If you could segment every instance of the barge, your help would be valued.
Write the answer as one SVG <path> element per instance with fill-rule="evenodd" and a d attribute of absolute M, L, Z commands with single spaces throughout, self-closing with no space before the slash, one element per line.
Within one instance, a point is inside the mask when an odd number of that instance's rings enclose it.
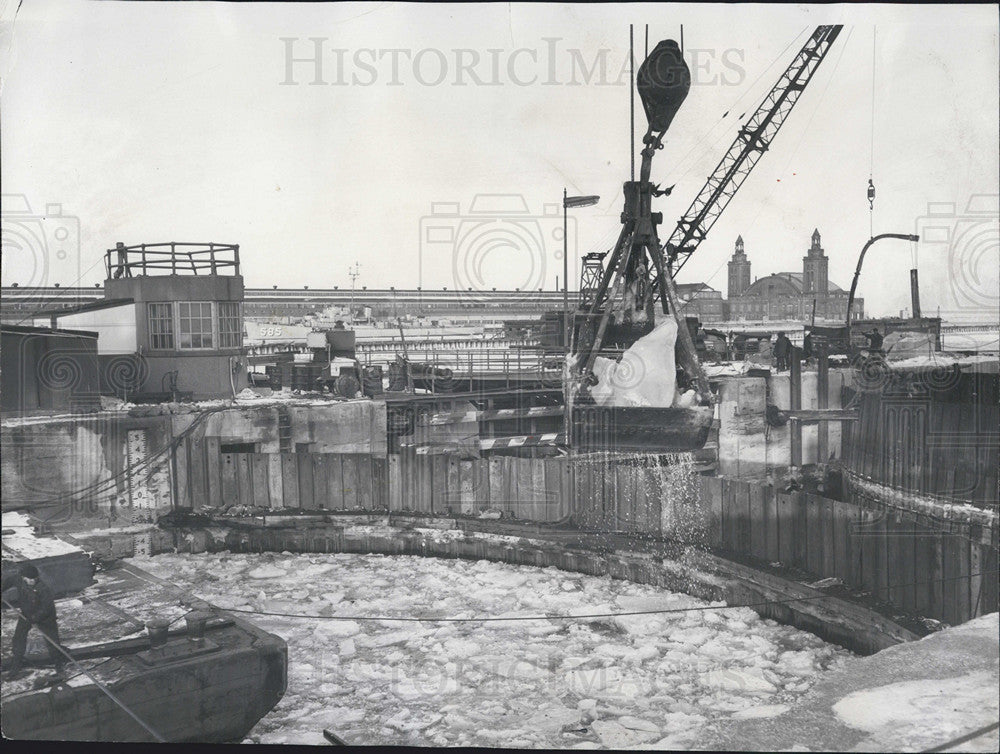
<path fill-rule="evenodd" d="M 238 742 L 281 700 L 287 685 L 287 647 L 285 641 L 184 592 L 130 564 L 97 572 L 95 584 L 55 602 L 64 649 L 73 657 L 61 675 L 54 672 L 41 634 L 30 632 L 24 668 L 19 674 L 4 673 L 2 680 L 2 734 L 8 739 L 137 742 Z M 2 616 L 2 648 L 5 661 L 11 654 L 11 639 L 19 612 L 5 604 Z M 12 564 L 4 562 L 6 577 Z"/>

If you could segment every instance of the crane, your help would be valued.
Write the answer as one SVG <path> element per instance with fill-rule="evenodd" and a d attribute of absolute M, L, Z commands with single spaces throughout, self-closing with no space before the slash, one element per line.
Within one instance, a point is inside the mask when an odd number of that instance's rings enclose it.
<path fill-rule="evenodd" d="M 695 251 L 772 141 L 842 29 L 842 25 L 818 26 L 750 119 L 741 127 L 735 140 L 688 209 L 679 220 L 672 234 L 663 248 L 674 276 Z"/>
<path fill-rule="evenodd" d="M 650 125 L 643 140 L 640 180 L 625 182 L 621 232 L 603 271 L 598 275 L 590 259 L 588 295 L 577 315 L 576 362 L 583 385 L 602 346 L 626 346 L 652 330 L 654 323 L 654 300 L 659 298 L 663 313 L 679 311 L 673 278 L 697 248 L 768 147 L 839 34 L 843 25 L 825 25 L 817 27 L 754 113 L 739 130 L 737 137 L 664 244 L 660 244 L 656 228 L 662 221 L 662 213 L 651 211 L 651 198 L 670 193 L 649 182 L 652 157 L 663 146 L 662 139 L 690 87 L 690 73 L 674 40 L 661 41 L 641 65 L 636 84 Z M 707 382 L 697 360 L 692 340 L 683 322 L 679 322 L 677 351 L 679 363 L 693 378 L 703 398 L 708 398 Z"/>

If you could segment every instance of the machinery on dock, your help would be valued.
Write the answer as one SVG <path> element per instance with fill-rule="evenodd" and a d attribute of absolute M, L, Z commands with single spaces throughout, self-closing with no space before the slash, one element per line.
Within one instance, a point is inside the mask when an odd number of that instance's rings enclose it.
<path fill-rule="evenodd" d="M 652 157 L 663 145 L 664 135 L 688 93 L 691 77 L 678 44 L 670 39 L 659 43 L 639 68 L 636 84 L 648 122 L 639 179 L 625 182 L 622 228 L 614 248 L 603 254 L 589 254 L 584 258 L 579 309 L 574 313 L 572 346 L 575 357 L 576 392 L 585 392 L 598 353 L 626 348 L 655 327 L 654 302 L 658 301 L 663 314 L 678 318 L 677 362 L 697 388 L 703 401 L 710 399 L 707 383 L 697 357 L 695 345 L 679 313 L 679 303 L 673 279 L 701 243 L 770 144 L 842 29 L 842 25 L 826 25 L 817 27 L 755 112 L 742 125 L 733 143 L 664 244 L 660 242 L 657 228 L 662 222 L 662 213 L 652 211 L 651 199 L 671 193 L 650 181 Z"/>
<path fill-rule="evenodd" d="M 756 110 L 741 125 L 737 137 L 664 244 L 658 233 L 664 215 L 653 211 L 652 199 L 670 195 L 673 187 L 663 188 L 651 181 L 653 156 L 664 146 L 664 136 L 688 94 L 691 80 L 681 46 L 672 39 L 659 42 L 639 67 L 635 82 L 647 120 L 638 179 L 633 168 L 631 179 L 623 184 L 624 203 L 618 240 L 610 250 L 584 256 L 577 310 L 548 316 L 542 320 L 542 364 L 550 354 L 566 361 L 562 382 L 564 406 L 558 417 L 538 404 L 522 408 L 519 400 L 508 401 L 515 408 L 510 415 L 495 408 L 501 399 L 479 400 L 469 379 L 468 412 L 455 412 L 456 421 L 477 421 L 479 450 L 553 445 L 591 451 L 691 452 L 704 448 L 714 419 L 713 395 L 698 355 L 698 340 L 706 353 L 706 337 L 685 318 L 673 278 L 696 250 L 770 144 L 841 31 L 841 25 L 818 26 Z M 677 384 L 687 399 L 676 401 L 673 387 L 664 388 L 658 402 L 650 406 L 596 399 L 595 363 L 602 356 L 622 365 L 623 352 L 652 331 L 663 316 L 676 320 L 675 364 Z M 419 408 L 411 400 L 407 407 L 390 405 L 390 431 L 396 426 L 400 446 L 413 445 L 428 453 L 438 444 L 431 433 L 412 432 L 414 427 L 430 427 L 453 420 L 447 410 L 422 422 L 404 411 Z M 564 208 L 581 205 L 597 197 L 564 197 Z M 726 345 L 722 332 L 710 336 L 715 354 Z M 511 393 L 554 386 L 543 383 L 517 386 Z M 516 425 L 505 432 L 502 424 L 516 420 Z"/>

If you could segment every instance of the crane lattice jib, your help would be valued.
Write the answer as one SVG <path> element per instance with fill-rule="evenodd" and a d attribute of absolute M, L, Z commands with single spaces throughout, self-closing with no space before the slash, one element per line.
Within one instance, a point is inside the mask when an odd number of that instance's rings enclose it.
<path fill-rule="evenodd" d="M 674 277 L 694 252 L 768 147 L 843 27 L 839 25 L 818 26 L 806 43 L 752 116 L 740 130 L 736 139 L 689 208 L 679 221 L 673 233 L 662 248 Z"/>

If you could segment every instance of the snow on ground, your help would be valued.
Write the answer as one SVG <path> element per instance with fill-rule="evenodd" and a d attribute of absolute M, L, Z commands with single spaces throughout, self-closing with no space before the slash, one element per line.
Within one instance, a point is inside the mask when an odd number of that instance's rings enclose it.
<path fill-rule="evenodd" d="M 978 354 L 970 356 L 960 356 L 943 352 L 933 352 L 928 354 L 921 354 L 892 362 L 892 366 L 897 369 L 901 368 L 908 369 L 918 368 L 949 367 L 956 365 L 962 367 L 993 363 L 997 362 L 997 356 L 993 354 Z"/>
<path fill-rule="evenodd" d="M 893 646 L 868 657 L 851 657 L 820 678 L 809 691 L 792 704 L 786 713 L 772 720 L 734 717 L 720 722 L 706 737 L 703 745 L 718 750 L 790 750 L 797 745 L 802 750 L 831 751 L 928 751 L 995 723 L 1000 715 L 1000 646 L 998 614 L 993 613 L 929 635 L 920 640 Z M 946 751 L 995 752 L 1000 744 L 996 728 Z"/>
<path fill-rule="evenodd" d="M 53 537 L 36 535 L 28 516 L 19 512 L 3 512 L 2 517 L 2 547 L 5 560 L 9 558 L 16 561 L 54 557 L 82 552 L 81 548 Z"/>
<path fill-rule="evenodd" d="M 696 745 L 703 726 L 726 717 L 762 718 L 781 714 L 829 668 L 839 667 L 850 654 L 809 634 L 762 619 L 747 608 L 584 619 L 452 623 L 349 620 L 355 616 L 400 617 L 563 616 L 724 605 L 623 581 L 510 564 L 382 555 L 224 554 L 162 555 L 140 561 L 141 568 L 189 589 L 222 608 L 332 616 L 345 620 L 303 619 L 257 615 L 248 616 L 255 624 L 286 639 L 289 649 L 288 689 L 280 704 L 253 729 L 246 742 L 320 744 L 324 726 L 354 744 L 561 748 L 684 747 Z"/>
<path fill-rule="evenodd" d="M 833 710 L 845 724 L 872 734 L 864 743 L 878 749 L 894 748 L 908 744 L 920 747 L 921 729 L 933 721 L 940 732 L 941 740 L 953 739 L 981 727 L 983 711 L 992 711 L 994 719 L 1000 711 L 995 674 L 986 671 L 979 671 L 950 678 L 903 681 L 860 691 L 849 694 L 834 705 Z"/>

